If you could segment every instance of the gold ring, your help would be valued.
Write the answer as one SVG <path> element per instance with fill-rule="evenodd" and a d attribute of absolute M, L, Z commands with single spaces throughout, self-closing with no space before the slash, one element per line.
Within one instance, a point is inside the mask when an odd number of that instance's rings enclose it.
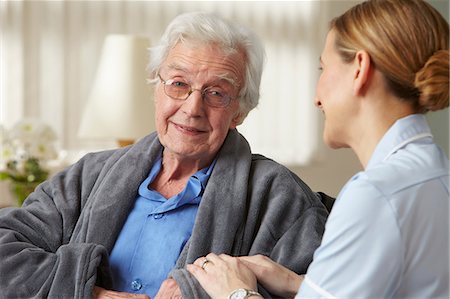
<path fill-rule="evenodd" d="M 207 258 L 205 258 L 201 266 L 202 269 L 205 270 L 206 264 L 210 262 Z"/>

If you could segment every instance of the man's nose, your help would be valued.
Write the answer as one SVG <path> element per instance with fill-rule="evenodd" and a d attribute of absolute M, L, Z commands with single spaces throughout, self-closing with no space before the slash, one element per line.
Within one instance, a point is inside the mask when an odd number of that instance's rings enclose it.
<path fill-rule="evenodd" d="M 187 97 L 182 106 L 183 111 L 191 116 L 199 116 L 203 114 L 204 112 L 204 107 L 203 94 L 201 90 L 199 89 L 191 89 Z M 197 92 L 194 91 L 199 91 Z"/>

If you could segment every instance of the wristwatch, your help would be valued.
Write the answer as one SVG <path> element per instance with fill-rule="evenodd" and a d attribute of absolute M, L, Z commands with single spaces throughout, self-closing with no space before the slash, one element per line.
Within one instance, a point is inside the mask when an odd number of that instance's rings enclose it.
<path fill-rule="evenodd" d="M 228 297 L 228 299 L 243 299 L 247 298 L 251 296 L 258 296 L 262 298 L 262 295 L 255 291 L 241 288 L 233 291 Z"/>

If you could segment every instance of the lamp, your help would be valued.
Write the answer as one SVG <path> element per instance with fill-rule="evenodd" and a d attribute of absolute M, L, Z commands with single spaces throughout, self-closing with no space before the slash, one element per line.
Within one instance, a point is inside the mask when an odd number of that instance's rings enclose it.
<path fill-rule="evenodd" d="M 137 36 L 112 34 L 106 37 L 102 49 L 101 56 L 93 86 L 83 113 L 78 133 L 78 137 L 91 139 L 108 138 L 115 138 L 120 146 L 131 144 L 136 140 L 154 130 L 154 107 L 151 90 L 146 81 L 147 49 L 149 45 L 149 39 Z"/>

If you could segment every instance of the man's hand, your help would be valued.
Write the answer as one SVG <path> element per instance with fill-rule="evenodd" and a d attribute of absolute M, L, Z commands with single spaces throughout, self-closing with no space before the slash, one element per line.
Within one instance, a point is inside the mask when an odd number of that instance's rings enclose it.
<path fill-rule="evenodd" d="M 106 290 L 100 287 L 95 286 L 93 293 L 93 299 L 121 299 L 125 298 L 142 299 L 150 299 L 149 295 L 143 294 L 137 294 L 122 292 L 118 292 L 114 291 Z"/>
<path fill-rule="evenodd" d="M 183 298 L 181 292 L 181 291 L 177 283 L 174 278 L 170 278 L 163 281 L 163 282 L 158 292 L 155 297 L 155 299 L 181 299 Z"/>

